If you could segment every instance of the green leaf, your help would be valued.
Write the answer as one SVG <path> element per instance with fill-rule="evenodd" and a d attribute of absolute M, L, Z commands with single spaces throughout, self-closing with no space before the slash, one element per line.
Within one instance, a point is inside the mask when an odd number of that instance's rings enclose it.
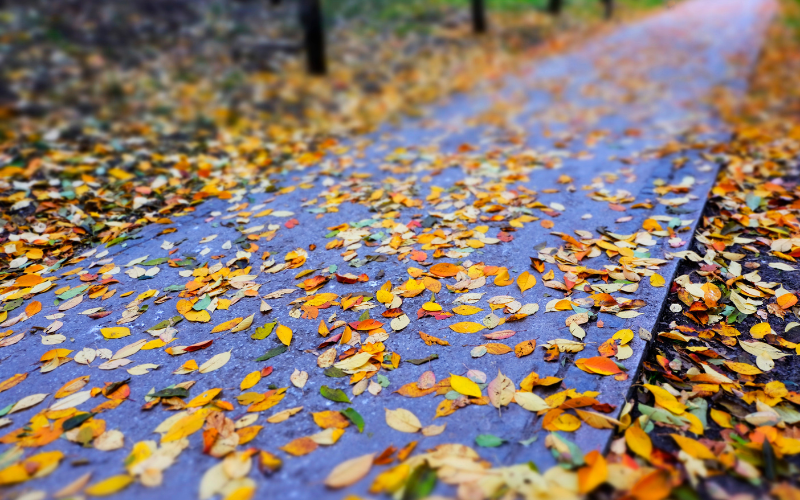
<path fill-rule="evenodd" d="M 16 402 L 12 402 L 5 407 L 1 409 L 0 410 L 0 417 L 3 417 L 9 413 L 13 408 Z"/>
<path fill-rule="evenodd" d="M 348 376 L 349 375 L 342 370 L 334 366 L 330 366 L 332 367 L 327 368 L 324 372 L 325 375 L 332 378 L 340 378 Z"/>
<path fill-rule="evenodd" d="M 12 311 L 21 306 L 23 302 L 23 298 L 19 298 L 8 302 L 4 304 L 2 310 L 5 311 Z"/>
<path fill-rule="evenodd" d="M 274 357 L 284 353 L 288 350 L 288 346 L 282 345 L 268 351 L 262 356 L 256 359 L 256 361 L 266 361 Z"/>
<path fill-rule="evenodd" d="M 94 415 L 94 413 L 87 412 L 85 413 L 80 413 L 69 418 L 62 424 L 62 428 L 65 432 L 75 428 L 79 426 Z"/>
<path fill-rule="evenodd" d="M 330 400 L 337 402 L 349 403 L 351 402 L 345 392 L 340 389 L 331 388 L 325 385 L 320 387 L 320 392 L 322 396 Z"/>
<path fill-rule="evenodd" d="M 198 311 L 204 310 L 211 304 L 212 299 L 206 294 L 195 303 L 192 308 L 193 310 Z"/>
<path fill-rule="evenodd" d="M 173 326 L 183 320 L 183 316 L 177 315 L 169 319 L 160 322 L 147 330 L 148 331 L 165 329 L 165 328 Z"/>
<path fill-rule="evenodd" d="M 485 447 L 498 447 L 507 441 L 501 438 L 491 434 L 481 434 L 476 437 L 475 441 L 478 446 Z"/>
<path fill-rule="evenodd" d="M 277 321 L 272 323 L 268 323 L 261 327 L 256 328 L 255 332 L 251 336 L 252 339 L 257 340 L 262 340 L 269 336 L 277 324 Z"/>
<path fill-rule="evenodd" d="M 162 257 L 163 258 L 159 258 L 151 259 L 147 261 L 141 263 L 141 265 L 146 266 L 154 266 L 162 264 L 168 261 L 168 258 Z"/>
<path fill-rule="evenodd" d="M 341 411 L 342 414 L 352 422 L 355 424 L 359 431 L 359 432 L 363 432 L 365 422 L 363 418 L 355 409 L 351 408 L 346 409 Z"/>
<path fill-rule="evenodd" d="M 169 398 L 173 397 L 184 398 L 188 397 L 189 391 L 184 388 L 177 387 L 173 388 L 167 388 L 157 392 L 148 395 L 149 397 L 154 398 Z"/>
<path fill-rule="evenodd" d="M 57 296 L 58 299 L 63 300 L 67 300 L 72 298 L 82 293 L 89 288 L 89 285 L 84 285 L 71 289 Z"/>
<path fill-rule="evenodd" d="M 426 463 L 415 468 L 407 481 L 404 489 L 403 500 L 418 500 L 426 498 L 430 496 L 436 486 L 437 478 L 436 472 L 429 467 Z"/>
<path fill-rule="evenodd" d="M 407 362 L 416 365 L 420 365 L 422 364 L 439 358 L 438 354 L 433 354 L 425 358 L 417 359 L 410 359 L 404 360 Z"/>
<path fill-rule="evenodd" d="M 768 440 L 764 439 L 762 447 L 762 453 L 764 464 L 764 473 L 767 480 L 774 481 L 777 475 L 776 468 L 776 456 L 772 447 Z"/>

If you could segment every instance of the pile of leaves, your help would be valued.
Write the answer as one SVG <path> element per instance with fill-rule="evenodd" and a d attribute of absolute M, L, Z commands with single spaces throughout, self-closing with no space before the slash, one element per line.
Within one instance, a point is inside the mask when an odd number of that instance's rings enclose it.
<path fill-rule="evenodd" d="M 26 257 L 49 266 L 75 255 L 75 250 L 98 244 L 118 245 L 149 223 L 166 223 L 171 215 L 185 215 L 206 198 L 222 197 L 258 178 L 267 187 L 272 176 L 294 170 L 302 171 L 318 163 L 337 143 L 336 137 L 373 130 L 377 125 L 418 111 L 418 106 L 491 83 L 497 75 L 512 71 L 531 50 L 553 50 L 586 29 L 557 33 L 552 19 L 532 10 L 524 15 L 496 16 L 494 28 L 486 37 L 471 36 L 467 22 L 437 24 L 422 34 L 356 29 L 344 22 L 330 33 L 331 73 L 326 79 L 306 76 L 302 56 L 296 49 L 275 56 L 268 49 L 257 52 L 276 67 L 254 67 L 238 52 L 242 46 L 285 40 L 296 46 L 300 35 L 291 6 L 240 12 L 228 2 L 165 3 L 163 12 L 147 13 L 148 3 L 98 6 L 93 2 L 52 6 L 45 2 L 38 11 L 12 2 L 0 20 L 4 58 L 0 80 L 0 198 L 4 240 L 28 232 L 51 235 L 27 242 L 39 249 Z M 0 258 L 0 273 L 14 276 L 10 253 Z M 538 34 L 520 41 L 517 32 Z"/>
<path fill-rule="evenodd" d="M 800 374 L 794 357 L 800 354 L 800 308 L 798 304 L 800 235 L 800 176 L 800 34 L 796 29 L 800 8 L 795 2 L 782 2 L 782 12 L 772 25 L 746 99 L 724 93 L 716 96 L 717 107 L 735 131 L 732 140 L 714 148 L 722 167 L 691 249 L 678 255 L 684 259 L 672 284 L 662 319 L 643 369 L 641 385 L 628 404 L 627 426 L 622 426 L 606 460 L 612 463 L 636 462 L 656 466 L 661 474 L 660 491 L 647 498 L 665 498 L 672 487 L 684 498 L 755 498 L 765 494 L 784 500 L 799 496 L 797 455 L 800 451 Z"/>

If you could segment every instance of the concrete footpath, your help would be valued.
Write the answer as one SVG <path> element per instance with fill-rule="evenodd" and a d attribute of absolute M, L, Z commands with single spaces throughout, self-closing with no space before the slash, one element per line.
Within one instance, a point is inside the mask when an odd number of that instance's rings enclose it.
<path fill-rule="evenodd" d="M 222 388 L 235 422 L 247 409 L 236 402 L 240 382 L 249 373 L 271 365 L 274 371 L 250 391 L 266 392 L 268 384 L 288 388 L 282 402 L 258 416 L 262 431 L 249 444 L 282 457 L 283 469 L 269 476 L 251 472 L 259 496 L 276 494 L 283 498 L 342 498 L 343 492 L 327 490 L 322 481 L 343 460 L 419 440 L 418 451 L 446 442 L 470 445 L 495 466 L 533 461 L 542 471 L 556 462 L 546 446 L 542 418 L 514 403 L 498 410 L 490 404 L 470 404 L 434 421 L 442 396 L 404 397 L 394 392 L 431 369 L 438 380 L 477 369 L 491 382 L 500 370 L 517 386 L 529 373 L 564 378 L 560 385 L 535 390 L 544 398 L 562 389 L 597 392 L 596 398 L 613 419 L 622 409 L 647 345 L 639 332 L 653 330 L 678 261 L 664 256 L 686 250 L 718 168 L 709 152 L 692 145 L 725 139 L 726 132 L 708 101 L 712 91 L 743 92 L 775 4 L 769 0 L 691 0 L 620 28 L 569 52 L 532 63 L 490 94 L 456 96 L 427 115 L 342 144 L 321 161 L 271 179 L 254 179 L 250 190 L 199 204 L 194 213 L 142 229 L 137 238 L 54 273 L 58 275 L 100 259 L 120 266 L 116 296 L 102 302 L 88 298 L 59 318 L 66 343 L 43 346 L 41 332 L 32 331 L 19 343 L 0 349 L 0 381 L 30 370 L 27 380 L 0 395 L 0 408 L 33 393 L 51 393 L 76 376 L 92 375 L 88 388 L 130 378 L 130 401 L 102 414 L 107 429 L 119 429 L 126 437 L 122 449 L 101 452 L 60 438 L 42 449 L 61 449 L 68 458 L 53 474 L 18 487 L 55 491 L 79 475 L 94 470 L 93 481 L 125 471 L 123 462 L 136 441 L 158 439 L 155 428 L 172 413 L 159 407 L 143 412 L 147 392 L 195 379 L 190 398 L 212 388 Z M 180 321 L 171 346 L 186 346 L 213 338 L 209 348 L 171 357 L 163 348 L 135 352 L 129 365 L 107 371 L 71 361 L 48 373 L 39 373 L 40 357 L 52 348 L 116 350 L 139 339 L 154 340 L 145 330 L 176 315 L 177 290 L 193 278 L 178 275 L 196 266 L 170 267 L 165 263 L 142 264 L 162 257 L 192 257 L 197 265 L 230 262 L 253 243 L 259 247 L 247 257 L 260 297 L 285 288 L 294 292 L 266 300 L 273 310 L 262 314 L 260 298 L 243 297 L 225 310 L 217 308 L 208 323 Z M 375 297 L 375 308 L 320 309 L 315 320 L 292 312 L 292 302 L 307 295 L 297 284 L 332 272 L 368 277 L 351 285 L 332 279 L 314 292 L 373 296 L 389 280 L 398 298 L 412 267 L 426 271 L 443 262 L 469 267 L 476 263 L 507 268 L 512 284 L 497 287 L 494 275 L 476 279 L 470 293 L 485 293 L 471 305 L 484 310 L 471 316 L 417 317 L 432 292 L 404 298 L 400 307 L 411 323 L 395 333 Z M 353 396 L 348 377 L 325 376 L 316 356 L 328 349 L 317 331 L 321 318 L 356 322 L 365 310 L 388 331 L 385 348 L 400 355 L 399 368 L 380 371 L 381 393 Z M 153 490 L 134 483 L 116 498 L 196 498 L 203 473 L 220 461 L 204 453 L 199 431 Z M 349 427 L 338 442 L 301 457 L 290 456 L 278 449 L 294 439 L 320 432 L 309 413 L 351 407 L 364 416 L 364 433 Z M 581 370 L 578 361 L 599 356 L 598 347 L 621 328 L 636 333 L 616 359 L 626 372 L 606 376 Z M 148 298 L 149 308 L 128 324 L 132 336 L 106 341 L 99 329 L 114 327 L 133 298 L 150 289 L 172 299 L 159 304 Z M 386 425 L 385 408 L 412 410 L 424 426 L 448 424 L 442 433 L 431 437 L 400 432 Z M 580 342 L 580 331 L 568 327 L 566 318 L 591 310 L 590 321 L 582 323 L 584 350 L 560 355 L 558 362 L 546 362 L 544 345 L 557 338 Z M 488 300 L 507 295 L 523 304 L 538 304 L 538 311 L 519 321 L 496 325 Z M 264 340 L 251 339 L 256 327 L 276 321 L 294 331 L 288 351 L 263 362 L 254 359 L 281 345 L 274 332 Z M 583 424 L 577 431 L 560 433 L 585 451 L 605 449 L 612 432 Z M 58 313 L 53 290 L 81 282 L 60 278 L 57 287 L 38 297 L 45 309 L 15 329 L 15 333 L 52 324 L 45 316 Z M 172 374 L 191 358 L 199 364 L 229 350 L 232 358 L 221 369 L 207 373 Z M 525 340 L 535 340 L 538 348 L 528 356 L 480 354 L 481 344 L 502 343 L 512 347 Z M 466 302 L 445 287 L 456 285 L 456 277 L 443 277 L 436 301 L 445 313 Z M 216 324 L 254 314 L 253 326 L 241 332 L 210 333 Z M 54 402 L 51 395 L 36 407 L 11 415 L 6 431 L 24 426 L 31 416 Z M 335 403 L 319 395 L 321 385 L 345 390 L 353 404 Z M 465 335 L 447 328 L 457 322 L 485 322 L 494 327 Z M 600 310 L 589 296 L 607 291 L 623 307 Z M 296 248 L 307 251 L 306 261 L 297 267 L 275 271 Z M 266 416 L 302 405 L 303 411 L 276 425 L 264 421 Z M 476 436 L 489 433 L 507 441 L 498 447 L 475 447 Z M 137 267 L 161 269 L 152 279 L 133 279 L 124 273 Z M 345 492 L 365 495 L 379 467 Z M 523 294 L 515 281 L 526 270 L 538 281 Z M 149 362 L 160 367 L 144 375 L 129 375 L 125 370 Z M 302 390 L 289 381 L 295 368 L 310 374 Z M 573 308 L 546 313 L 547 304 L 568 297 Z M 113 313 L 97 320 L 77 313 L 102 306 Z M 490 340 L 483 335 L 508 328 L 517 332 L 511 339 Z M 419 331 L 448 341 L 450 346 L 424 344 Z M 516 310 L 511 306 L 493 311 L 497 318 L 509 318 Z M 439 358 L 417 365 L 406 362 L 434 354 Z M 664 278 L 666 286 L 653 286 L 652 272 Z M 532 258 L 543 262 L 544 274 L 532 268 Z M 605 282 L 588 270 L 610 271 Z M 621 256 L 632 263 L 626 271 L 618 267 Z M 233 287 L 220 297 L 233 298 L 238 290 Z M 88 402 L 79 408 L 87 410 L 100 402 Z M 167 226 L 177 231 L 157 236 Z M 295 280 L 302 270 L 315 271 Z"/>

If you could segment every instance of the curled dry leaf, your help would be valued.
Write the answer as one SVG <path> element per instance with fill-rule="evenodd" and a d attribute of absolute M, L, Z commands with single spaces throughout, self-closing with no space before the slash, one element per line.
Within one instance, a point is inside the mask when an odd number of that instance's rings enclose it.
<path fill-rule="evenodd" d="M 325 480 L 325 485 L 330 488 L 339 489 L 353 485 L 368 475 L 372 467 L 375 454 L 371 453 L 348 460 L 337 465 L 329 474 Z"/>

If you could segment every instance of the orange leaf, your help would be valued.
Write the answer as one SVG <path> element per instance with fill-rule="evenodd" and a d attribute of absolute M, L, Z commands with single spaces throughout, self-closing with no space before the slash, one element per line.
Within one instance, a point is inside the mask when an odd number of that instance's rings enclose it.
<path fill-rule="evenodd" d="M 318 328 L 318 332 L 321 336 L 326 337 L 329 335 L 330 331 L 325 324 L 324 320 L 320 320 L 320 323 Z"/>
<path fill-rule="evenodd" d="M 665 470 L 654 470 L 637 481 L 631 489 L 629 494 L 637 500 L 661 500 L 665 499 L 670 495 L 672 488 L 669 472 Z"/>
<path fill-rule="evenodd" d="M 0 384 L 0 392 L 3 392 L 17 385 L 23 381 L 27 378 L 27 373 L 23 373 L 21 374 L 17 374 L 7 379 Z"/>
<path fill-rule="evenodd" d="M 510 347 L 506 345 L 498 343 L 489 343 L 484 345 L 486 348 L 488 353 L 491 354 L 500 355 L 508 353 L 512 351 Z"/>
<path fill-rule="evenodd" d="M 229 330 L 241 322 L 243 318 L 239 317 L 240 318 L 235 318 L 228 321 L 222 323 L 218 325 L 212 329 L 211 333 L 215 333 Z"/>
<path fill-rule="evenodd" d="M 412 382 L 402 386 L 395 392 L 403 396 L 408 397 L 415 398 L 425 396 L 430 394 L 436 391 L 436 386 L 426 389 L 422 389 L 418 386 L 417 382 Z"/>
<path fill-rule="evenodd" d="M 425 343 L 426 345 L 430 346 L 434 344 L 434 343 L 439 345 L 448 346 L 450 345 L 448 341 L 426 334 L 420 331 L 419 334 L 421 338 Z"/>
<path fill-rule="evenodd" d="M 529 355 L 535 350 L 536 344 L 536 340 L 529 340 L 518 343 L 514 348 L 515 354 L 518 358 Z"/>
<path fill-rule="evenodd" d="M 600 356 L 588 358 L 583 358 L 576 361 L 576 366 L 585 372 L 602 375 L 613 375 L 619 373 L 622 371 L 615 362 L 608 358 Z"/>
<path fill-rule="evenodd" d="M 792 293 L 785 293 L 777 298 L 777 303 L 781 308 L 785 310 L 790 308 L 794 306 L 798 301 L 797 297 Z"/>
<path fill-rule="evenodd" d="M 439 263 L 430 267 L 429 271 L 430 273 L 440 277 L 452 277 L 457 275 L 462 269 L 461 267 L 450 263 Z"/>
<path fill-rule="evenodd" d="M 279 448 L 293 456 L 304 456 L 316 450 L 319 446 L 315 441 L 308 437 L 300 437 Z"/>
<path fill-rule="evenodd" d="M 350 421 L 346 418 L 338 411 L 327 410 L 322 412 L 312 413 L 313 420 L 316 424 L 323 429 L 333 428 L 344 429 L 350 425 Z"/>
<path fill-rule="evenodd" d="M 38 301 L 33 301 L 27 305 L 25 309 L 25 313 L 29 318 L 40 312 L 42 308 L 42 304 Z"/>
<path fill-rule="evenodd" d="M 587 465 L 578 470 L 578 485 L 580 494 L 588 494 L 606 481 L 608 474 L 607 463 L 604 457 L 596 450 L 592 450 L 583 458 Z"/>

